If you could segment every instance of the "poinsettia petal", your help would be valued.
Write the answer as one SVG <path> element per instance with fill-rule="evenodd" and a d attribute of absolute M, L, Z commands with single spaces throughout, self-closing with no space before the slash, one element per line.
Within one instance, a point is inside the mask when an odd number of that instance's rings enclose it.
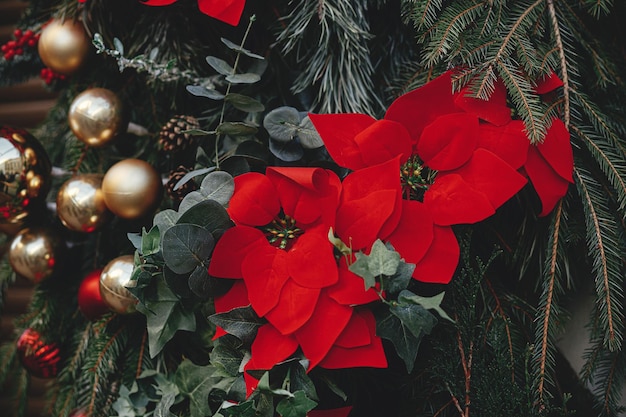
<path fill-rule="evenodd" d="M 208 270 L 209 275 L 221 278 L 242 278 L 241 265 L 245 257 L 250 253 L 255 251 L 254 247 L 268 245 L 264 235 L 261 231 L 255 228 L 247 226 L 236 226 L 226 230 L 217 243 L 212 255 Z"/>
<path fill-rule="evenodd" d="M 348 113 L 346 114 L 309 114 L 309 118 L 320 135 L 332 159 L 340 166 L 354 170 L 366 167 L 361 155 L 361 151 L 355 141 L 355 136 L 377 121 L 369 115 L 356 113 L 352 114 Z"/>
<path fill-rule="evenodd" d="M 248 398 L 253 392 L 257 388 L 258 384 L 260 381 L 250 374 L 251 373 L 245 372 L 242 374 L 244 375 L 244 379 L 246 387 L 246 398 Z M 245 371 L 245 367 L 244 365 L 244 370 Z"/>
<path fill-rule="evenodd" d="M 474 115 L 463 113 L 453 113 L 440 116 L 425 127 L 417 145 L 417 153 L 427 167 L 440 171 L 446 171 L 454 169 L 467 162 L 472 155 L 478 142 L 478 119 Z"/>
<path fill-rule="evenodd" d="M 358 305 L 365 304 L 380 300 L 374 288 L 365 289 L 365 283 L 363 278 L 355 274 L 349 270 L 345 258 L 342 258 L 338 269 L 339 279 L 335 285 L 327 288 L 327 294 L 337 302 L 346 305 Z"/>
<path fill-rule="evenodd" d="M 259 247 L 254 251 L 249 253 L 244 260 L 241 267 L 243 278 L 248 290 L 250 302 L 254 310 L 260 317 L 264 316 L 278 304 L 281 291 L 289 278 L 288 267 L 288 257 L 285 251 L 267 245 L 263 247 Z"/>
<path fill-rule="evenodd" d="M 335 346 L 346 348 L 352 348 L 367 345 L 371 343 L 371 336 L 369 332 L 368 322 L 362 314 L 352 314 L 349 322 L 344 329 L 335 342 Z"/>
<path fill-rule="evenodd" d="M 322 292 L 319 298 L 315 312 L 307 322 L 299 329 L 294 334 L 304 354 L 309 361 L 309 370 L 315 367 L 326 355 L 349 321 L 354 309 L 350 307 L 339 304 Z"/>
<path fill-rule="evenodd" d="M 245 367 L 246 370 L 270 370 L 276 364 L 286 359 L 294 353 L 298 347 L 298 342 L 294 336 L 281 334 L 275 327 L 270 324 L 265 324 L 259 328 L 251 347 L 251 357 Z"/>
<path fill-rule="evenodd" d="M 496 126 L 484 123 L 479 125 L 479 139 L 478 146 L 495 154 L 507 163 L 514 169 L 518 169 L 523 166 L 526 160 L 528 146 L 530 146 L 530 142 L 526 134 L 523 121 L 519 120 L 514 120 L 503 126 Z"/>
<path fill-rule="evenodd" d="M 249 305 L 250 303 L 248 298 L 247 289 L 243 281 L 235 281 L 235 282 L 228 292 L 220 296 L 214 297 L 214 308 L 216 313 L 222 313 L 227 312 L 235 308 L 242 307 Z M 226 334 L 227 334 L 220 326 L 216 326 L 216 330 L 213 339 L 216 339 Z"/>
<path fill-rule="evenodd" d="M 245 0 L 198 0 L 199 9 L 202 13 L 234 26 L 238 25 L 245 6 Z"/>
<path fill-rule="evenodd" d="M 563 86 L 563 82 L 560 79 L 555 72 L 551 71 L 549 75 L 543 77 L 536 82 L 535 88 L 535 92 L 540 95 L 548 93 L 558 88 Z"/>
<path fill-rule="evenodd" d="M 409 263 L 417 263 L 422 259 L 429 249 L 431 245 L 433 237 L 433 220 L 429 210 L 424 204 L 417 201 L 402 200 L 402 216 L 397 228 L 387 239 L 398 253 Z"/>
<path fill-rule="evenodd" d="M 396 99 L 389 107 L 384 117 L 387 120 L 392 120 L 400 123 L 406 127 L 412 139 L 414 145 L 418 142 L 423 129 L 437 117 L 449 113 L 457 113 L 460 109 L 454 104 L 454 97 L 452 93 L 452 83 L 451 72 L 448 71 L 417 89 L 403 95 Z"/>
<path fill-rule="evenodd" d="M 302 286 L 309 288 L 322 288 L 335 284 L 339 279 L 336 262 L 334 256 L 334 248 L 328 238 L 328 231 L 325 227 L 320 227 L 315 230 L 306 231 L 301 237 L 299 237 L 293 247 L 288 252 L 289 264 L 289 273 L 292 279 Z"/>
<path fill-rule="evenodd" d="M 395 211 L 400 209 L 401 194 L 399 176 L 399 158 L 384 163 L 350 173 L 344 180 L 340 206 L 337 213 L 336 230 L 338 236 L 355 250 L 371 246 L 376 238 L 380 237 L 380 232 L 383 227 L 392 231 L 396 226 L 390 221 L 399 221 L 399 216 L 393 215 Z"/>
<path fill-rule="evenodd" d="M 529 149 L 527 161 L 524 168 L 534 188 L 541 200 L 542 208 L 539 216 L 545 216 L 550 213 L 557 203 L 567 192 L 570 183 L 555 172 L 533 145 Z"/>
<path fill-rule="evenodd" d="M 494 209 L 498 209 L 503 204 L 518 192 L 527 182 L 525 178 L 509 165 L 490 151 L 483 149 L 477 149 L 469 162 L 454 172 L 458 174 L 475 190 L 485 195 L 489 200 Z"/>
<path fill-rule="evenodd" d="M 313 315 L 321 290 L 302 287 L 292 280 L 288 280 L 283 287 L 279 297 L 279 301 L 275 308 L 264 317 L 271 323 L 283 334 L 291 334 L 303 326 Z"/>
<path fill-rule="evenodd" d="M 422 282 L 444 284 L 448 284 L 452 278 L 456 270 L 459 261 L 460 251 L 459 245 L 451 226 L 434 226 L 434 235 L 432 243 L 428 251 L 422 259 L 417 263 L 413 274 L 413 278 Z"/>
<path fill-rule="evenodd" d="M 142 3 L 149 6 L 163 6 L 170 5 L 174 3 L 179 0 L 142 0 Z"/>
<path fill-rule="evenodd" d="M 353 407 L 349 405 L 348 407 L 336 408 L 337 409 L 316 410 L 312 410 L 307 413 L 307 417 L 347 417 L 351 411 Z"/>
<path fill-rule="evenodd" d="M 266 175 L 273 184 L 279 197 L 284 213 L 294 218 L 301 225 L 310 224 L 318 220 L 329 225 L 334 224 L 335 212 L 339 199 L 341 188 L 341 182 L 337 175 L 331 171 L 319 168 L 289 167 L 267 168 Z"/>
<path fill-rule="evenodd" d="M 255 172 L 251 172 L 234 177 L 235 191 L 229 202 L 228 211 L 233 221 L 237 224 L 243 224 L 251 226 L 262 226 L 271 222 L 280 211 L 280 202 L 275 188 L 272 183 L 265 175 Z"/>
<path fill-rule="evenodd" d="M 402 124 L 388 120 L 379 120 L 374 123 L 355 136 L 355 141 L 360 150 L 364 163 L 368 166 L 376 165 L 382 163 L 399 156 L 401 161 L 407 160 L 411 154 L 412 150 L 412 142 L 409 133 Z"/>
<path fill-rule="evenodd" d="M 369 331 L 371 342 L 367 345 L 354 348 L 345 348 L 338 346 L 334 346 L 320 363 L 319 366 L 326 369 L 341 369 L 359 367 L 386 368 L 388 365 L 381 339 L 375 333 L 376 323 L 373 314 L 368 310 L 360 310 L 355 310 L 354 314 L 359 314 L 365 319 Z"/>
<path fill-rule="evenodd" d="M 428 207 L 431 213 L 434 224 L 442 226 L 447 226 L 455 224 L 472 224 L 480 221 L 494 214 L 495 210 L 486 195 L 473 189 L 459 174 L 453 173 L 447 174 L 438 174 L 434 182 L 424 194 L 424 202 Z"/>
<path fill-rule="evenodd" d="M 570 135 L 564 123 L 559 119 L 555 118 L 547 132 L 543 142 L 535 145 L 543 157 L 560 177 L 573 184 L 573 152 L 570 140 Z"/>
<path fill-rule="evenodd" d="M 484 100 L 473 95 L 469 86 L 462 89 L 455 99 L 455 104 L 462 109 L 467 112 L 475 115 L 481 119 L 497 126 L 501 126 L 507 124 L 511 119 L 511 110 L 507 103 L 507 92 L 504 84 L 499 78 L 494 84 L 494 89 L 488 100 Z"/>

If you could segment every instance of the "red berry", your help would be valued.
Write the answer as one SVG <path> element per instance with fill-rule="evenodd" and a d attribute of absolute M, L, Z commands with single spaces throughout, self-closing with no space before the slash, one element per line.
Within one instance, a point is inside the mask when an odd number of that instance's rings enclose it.
<path fill-rule="evenodd" d="M 15 48 L 17 46 L 17 42 L 13 40 L 9 40 L 11 41 L 8 41 L 6 45 L 10 48 Z"/>
<path fill-rule="evenodd" d="M 15 29 L 13 33 L 15 38 L 20 38 L 22 35 L 22 31 L 18 28 L 19 29 Z"/>
<path fill-rule="evenodd" d="M 14 53 L 17 55 L 22 55 L 23 53 L 23 48 L 16 48 Z"/>
<path fill-rule="evenodd" d="M 27 44 L 29 47 L 33 47 L 36 46 L 37 42 L 37 40 L 33 38 L 29 38 L 27 42 Z"/>
<path fill-rule="evenodd" d="M 23 35 L 24 37 L 29 38 L 33 37 L 34 33 L 32 30 L 29 29 L 25 31 Z"/>

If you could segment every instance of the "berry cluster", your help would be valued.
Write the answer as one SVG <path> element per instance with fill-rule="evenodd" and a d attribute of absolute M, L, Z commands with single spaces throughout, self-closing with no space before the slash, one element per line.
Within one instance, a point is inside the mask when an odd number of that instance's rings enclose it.
<path fill-rule="evenodd" d="M 3 54 L 5 59 L 8 61 L 12 60 L 17 55 L 23 55 L 25 46 L 32 48 L 36 46 L 41 34 L 35 33 L 30 29 L 23 31 L 20 29 L 15 29 L 13 34 L 15 39 L 8 42 L 0 47 L 0 50 Z"/>
<path fill-rule="evenodd" d="M 66 76 L 62 74 L 58 73 L 47 67 L 43 67 L 40 72 L 40 76 L 44 81 L 47 85 L 50 85 L 53 81 L 58 80 L 62 81 L 66 79 Z"/>

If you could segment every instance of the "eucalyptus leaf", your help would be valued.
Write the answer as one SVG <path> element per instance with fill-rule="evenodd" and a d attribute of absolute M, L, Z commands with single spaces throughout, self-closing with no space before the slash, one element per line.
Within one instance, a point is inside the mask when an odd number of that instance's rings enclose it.
<path fill-rule="evenodd" d="M 246 157 L 238 155 L 228 156 L 222 163 L 220 168 L 227 172 L 234 177 L 251 171 L 251 167 Z"/>
<path fill-rule="evenodd" d="M 166 264 L 173 272 L 180 274 L 190 273 L 197 265 L 201 265 L 206 262 L 214 247 L 214 239 L 211 233 L 202 227 L 191 224 L 177 224 L 166 231 L 163 237 L 162 246 L 163 257 Z"/>
<path fill-rule="evenodd" d="M 176 184 L 173 190 L 175 191 L 177 190 L 194 177 L 206 174 L 215 170 L 217 168 L 213 166 L 211 167 L 194 170 L 191 171 L 186 173 Z"/>
<path fill-rule="evenodd" d="M 269 143 L 269 148 L 272 153 L 278 158 L 283 161 L 288 162 L 293 162 L 298 161 L 303 158 L 304 154 L 304 150 L 298 143 L 294 141 L 284 142 L 279 142 L 274 140 L 270 138 Z"/>
<path fill-rule="evenodd" d="M 187 283 L 188 287 L 195 295 L 201 299 L 205 300 L 210 298 L 213 294 L 213 288 L 211 284 L 212 279 L 209 277 L 207 267 L 198 264 L 189 277 Z"/>
<path fill-rule="evenodd" d="M 118 51 L 122 56 L 124 53 L 124 47 L 120 39 L 116 37 L 114 37 L 113 42 L 116 51 Z"/>
<path fill-rule="evenodd" d="M 298 110 L 292 107 L 287 106 L 283 106 L 270 111 L 264 118 L 263 125 L 272 139 L 281 142 L 287 142 L 291 141 L 296 137 L 301 119 Z"/>
<path fill-rule="evenodd" d="M 247 344 L 251 343 L 256 335 L 258 328 L 265 324 L 264 320 L 258 317 L 254 311 L 250 306 L 246 306 L 233 309 L 227 312 L 210 315 L 209 320 L 216 325 L 222 327 L 226 332 L 239 338 L 243 343 Z"/>
<path fill-rule="evenodd" d="M 202 86 L 196 85 L 186 85 L 186 90 L 190 93 L 195 96 L 208 98 L 214 100 L 220 100 L 224 99 L 225 95 L 219 92 L 219 91 Z"/>
<path fill-rule="evenodd" d="M 166 209 L 159 212 L 154 216 L 153 222 L 154 226 L 158 227 L 161 235 L 161 240 L 166 231 L 171 227 L 175 225 L 178 219 L 179 215 L 175 210 L 170 209 Z"/>
<path fill-rule="evenodd" d="M 253 135 L 257 133 L 258 129 L 257 127 L 243 122 L 224 122 L 217 126 L 216 132 L 219 134 L 235 136 L 249 136 Z"/>
<path fill-rule="evenodd" d="M 306 149 L 316 149 L 325 145 L 321 137 L 315 128 L 308 115 L 303 118 L 298 127 L 297 133 L 301 146 Z"/>
<path fill-rule="evenodd" d="M 229 75 L 234 73 L 233 67 L 225 61 L 219 58 L 212 56 L 207 56 L 206 61 L 209 65 L 219 73 L 223 75 Z"/>
<path fill-rule="evenodd" d="M 157 58 L 159 54 L 159 48 L 157 47 L 153 47 L 155 48 L 152 48 L 149 54 L 149 58 L 151 61 L 155 61 Z"/>
<path fill-rule="evenodd" d="M 234 74 L 226 76 L 226 81 L 227 81 L 233 84 L 253 84 L 259 81 L 262 78 L 258 74 L 252 73 L 243 73 L 241 74 Z"/>
<path fill-rule="evenodd" d="M 235 93 L 230 93 L 225 96 L 225 101 L 230 103 L 236 108 L 243 111 L 252 113 L 257 112 L 261 112 L 265 110 L 264 104 L 253 98 L 241 94 Z"/>
<path fill-rule="evenodd" d="M 188 283 L 189 275 L 187 274 L 178 274 L 174 272 L 165 265 L 163 268 L 163 276 L 166 283 L 169 288 L 177 295 L 181 297 L 188 297 L 192 296 L 192 292 L 189 287 Z"/>
<path fill-rule="evenodd" d="M 253 58 L 261 60 L 265 59 L 264 57 L 257 54 L 255 54 L 248 50 L 240 46 L 225 38 L 221 38 L 221 40 L 229 49 L 242 53 L 247 56 Z"/>
<path fill-rule="evenodd" d="M 211 173 L 204 178 L 200 186 L 200 190 L 207 199 L 215 200 L 221 204 L 226 205 L 234 193 L 234 180 L 233 176 L 226 172 L 222 171 L 217 171 Z"/>

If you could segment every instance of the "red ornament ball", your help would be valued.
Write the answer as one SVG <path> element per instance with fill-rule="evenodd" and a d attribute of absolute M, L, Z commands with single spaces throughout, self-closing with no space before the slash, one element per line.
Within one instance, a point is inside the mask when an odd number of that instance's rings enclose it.
<path fill-rule="evenodd" d="M 39 332 L 31 328 L 27 328 L 20 336 L 17 341 L 17 351 L 21 362 L 25 369 L 33 376 L 41 378 L 54 378 L 58 373 L 61 359 L 60 350 L 55 343 L 49 343 L 45 342 Z"/>
<path fill-rule="evenodd" d="M 80 285 L 78 291 L 78 306 L 83 315 L 92 321 L 99 319 L 103 315 L 110 312 L 108 305 L 104 303 L 100 291 L 100 276 L 103 269 L 97 269 L 86 275 Z"/>

